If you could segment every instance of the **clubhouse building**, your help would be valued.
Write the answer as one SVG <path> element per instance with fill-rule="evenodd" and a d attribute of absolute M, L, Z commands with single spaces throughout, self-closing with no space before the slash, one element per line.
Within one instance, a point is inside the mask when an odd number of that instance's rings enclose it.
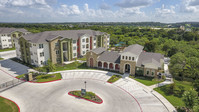
<path fill-rule="evenodd" d="M 164 56 L 159 53 L 157 53 L 145 52 L 143 49 L 144 47 L 140 45 L 136 44 L 126 47 L 122 52 L 114 51 L 108 51 L 104 48 L 102 47 L 94 49 L 86 53 L 88 54 L 86 55 L 87 61 L 87 66 L 101 69 L 105 69 L 122 73 L 127 73 L 133 75 L 138 75 L 149 76 L 153 77 L 157 75 L 159 71 L 165 69 L 163 68 L 164 62 Z"/>

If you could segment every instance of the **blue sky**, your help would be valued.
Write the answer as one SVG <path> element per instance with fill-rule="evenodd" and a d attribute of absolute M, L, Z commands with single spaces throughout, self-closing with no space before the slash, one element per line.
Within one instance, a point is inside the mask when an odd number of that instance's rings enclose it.
<path fill-rule="evenodd" d="M 0 0 L 0 22 L 142 22 L 149 21 L 169 23 L 191 21 L 199 21 L 199 0 Z"/>

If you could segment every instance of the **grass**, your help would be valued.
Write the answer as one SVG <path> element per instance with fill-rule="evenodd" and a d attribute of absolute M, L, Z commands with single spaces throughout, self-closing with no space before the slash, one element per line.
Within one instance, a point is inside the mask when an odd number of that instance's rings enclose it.
<path fill-rule="evenodd" d="M 4 58 L 0 58 L 0 60 L 4 60 Z"/>
<path fill-rule="evenodd" d="M 20 75 L 16 76 L 16 78 L 20 78 L 18 79 L 23 78 L 25 77 L 25 74 Z"/>
<path fill-rule="evenodd" d="M 120 79 L 121 78 L 123 77 L 119 75 L 112 75 L 114 76 L 110 76 L 112 77 L 106 82 L 113 83 Z"/>
<path fill-rule="evenodd" d="M 17 105 L 9 100 L 5 99 L 1 97 L 0 98 L 0 112 L 18 112 L 19 111 Z"/>
<path fill-rule="evenodd" d="M 176 107 L 178 106 L 183 107 L 181 106 L 185 106 L 185 105 L 182 99 L 182 95 L 184 91 L 189 90 L 194 87 L 192 86 L 191 82 L 183 81 L 178 81 L 174 80 L 175 84 L 175 86 L 174 93 L 172 94 L 169 93 L 169 89 L 170 85 L 168 85 L 160 87 L 153 89 L 156 91 L 166 98 L 172 105 Z"/>
<path fill-rule="evenodd" d="M 138 77 L 128 76 L 131 78 L 147 86 L 149 86 L 165 81 L 163 80 L 154 79 L 153 77 Z"/>
<path fill-rule="evenodd" d="M 56 80 L 60 80 L 62 77 L 60 73 L 56 73 L 54 74 L 40 75 L 36 76 L 36 82 L 47 82 Z"/>
<path fill-rule="evenodd" d="M 15 50 L 15 48 L 8 48 L 6 49 L 0 49 L 0 52 L 8 51 L 13 50 Z"/>
<path fill-rule="evenodd" d="M 95 93 L 91 92 L 86 92 L 86 94 L 82 96 L 81 93 L 81 91 L 72 91 L 68 93 L 70 93 L 70 94 L 83 98 L 94 101 L 95 102 L 102 102 L 102 101 Z"/>
<path fill-rule="evenodd" d="M 81 58 L 79 58 L 76 60 L 86 61 L 86 56 L 85 56 Z"/>

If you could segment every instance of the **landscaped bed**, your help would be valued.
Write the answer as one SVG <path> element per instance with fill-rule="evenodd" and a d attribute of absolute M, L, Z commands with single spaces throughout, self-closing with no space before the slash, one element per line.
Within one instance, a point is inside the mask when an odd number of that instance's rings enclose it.
<path fill-rule="evenodd" d="M 17 105 L 13 102 L 9 100 L 2 97 L 0 97 L 0 112 L 19 112 L 19 109 Z"/>
<path fill-rule="evenodd" d="M 79 90 L 75 91 L 70 91 L 68 94 L 75 97 L 87 100 L 88 101 L 89 101 L 99 104 L 103 103 L 103 100 L 98 96 L 94 93 L 92 92 L 86 92 L 86 94 L 84 95 L 81 94 L 81 91 L 77 91 Z"/>
<path fill-rule="evenodd" d="M 138 77 L 128 76 L 131 78 L 147 86 L 150 86 L 155 84 L 160 83 L 164 81 L 164 79 L 158 79 L 151 77 Z"/>
<path fill-rule="evenodd" d="M 119 75 L 112 75 L 114 76 L 110 76 L 112 77 L 106 82 L 113 83 L 120 79 L 121 78 L 123 77 Z"/>
<path fill-rule="evenodd" d="M 36 75 L 38 76 L 33 75 L 33 79 L 35 79 L 31 82 L 40 82 L 38 83 L 45 82 L 49 82 L 53 81 L 60 80 L 62 77 L 60 73 L 54 73 L 56 74 L 52 74 L 40 75 Z M 23 74 L 16 77 L 16 78 L 25 80 L 25 74 Z"/>

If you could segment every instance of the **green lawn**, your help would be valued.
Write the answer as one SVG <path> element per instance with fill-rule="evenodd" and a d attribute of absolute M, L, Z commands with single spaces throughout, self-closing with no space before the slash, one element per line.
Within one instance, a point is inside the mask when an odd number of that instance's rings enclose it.
<path fill-rule="evenodd" d="M 184 102 L 182 100 L 182 95 L 184 91 L 189 90 L 192 88 L 193 88 L 191 84 L 191 82 L 181 81 L 177 81 L 175 80 L 176 89 L 174 90 L 174 94 L 171 94 L 167 91 L 169 91 L 169 87 L 171 86 L 168 85 L 153 89 L 158 92 L 167 99 L 170 103 L 176 107 L 177 106 L 181 106 L 179 107 L 184 106 L 185 106 Z M 181 92 L 179 88 L 183 88 Z"/>
<path fill-rule="evenodd" d="M 5 99 L 1 97 L 0 98 L 0 112 L 18 112 L 19 111 L 17 105 L 9 100 Z"/>
<path fill-rule="evenodd" d="M 155 79 L 152 77 L 138 77 L 128 76 L 131 78 L 147 86 L 149 86 L 159 83 L 164 81 L 162 80 Z"/>
<path fill-rule="evenodd" d="M 81 58 L 79 58 L 76 60 L 86 61 L 86 56 L 85 56 Z"/>
<path fill-rule="evenodd" d="M 57 74 L 52 74 L 42 75 L 36 76 L 36 82 L 47 82 L 61 79 L 62 77 L 60 73 L 55 73 Z"/>
<path fill-rule="evenodd" d="M 8 48 L 6 49 L 0 49 L 0 52 L 8 51 L 13 50 L 15 50 L 15 48 Z"/>
<path fill-rule="evenodd" d="M 21 79 L 19 78 L 24 78 L 25 76 L 25 74 L 20 75 L 15 77 L 17 78 Z"/>
<path fill-rule="evenodd" d="M 3 60 L 5 58 L 0 58 L 0 60 Z"/>
<path fill-rule="evenodd" d="M 111 76 L 111 77 L 107 82 L 113 83 L 120 79 L 121 78 L 123 77 L 119 75 L 115 75 Z"/>

